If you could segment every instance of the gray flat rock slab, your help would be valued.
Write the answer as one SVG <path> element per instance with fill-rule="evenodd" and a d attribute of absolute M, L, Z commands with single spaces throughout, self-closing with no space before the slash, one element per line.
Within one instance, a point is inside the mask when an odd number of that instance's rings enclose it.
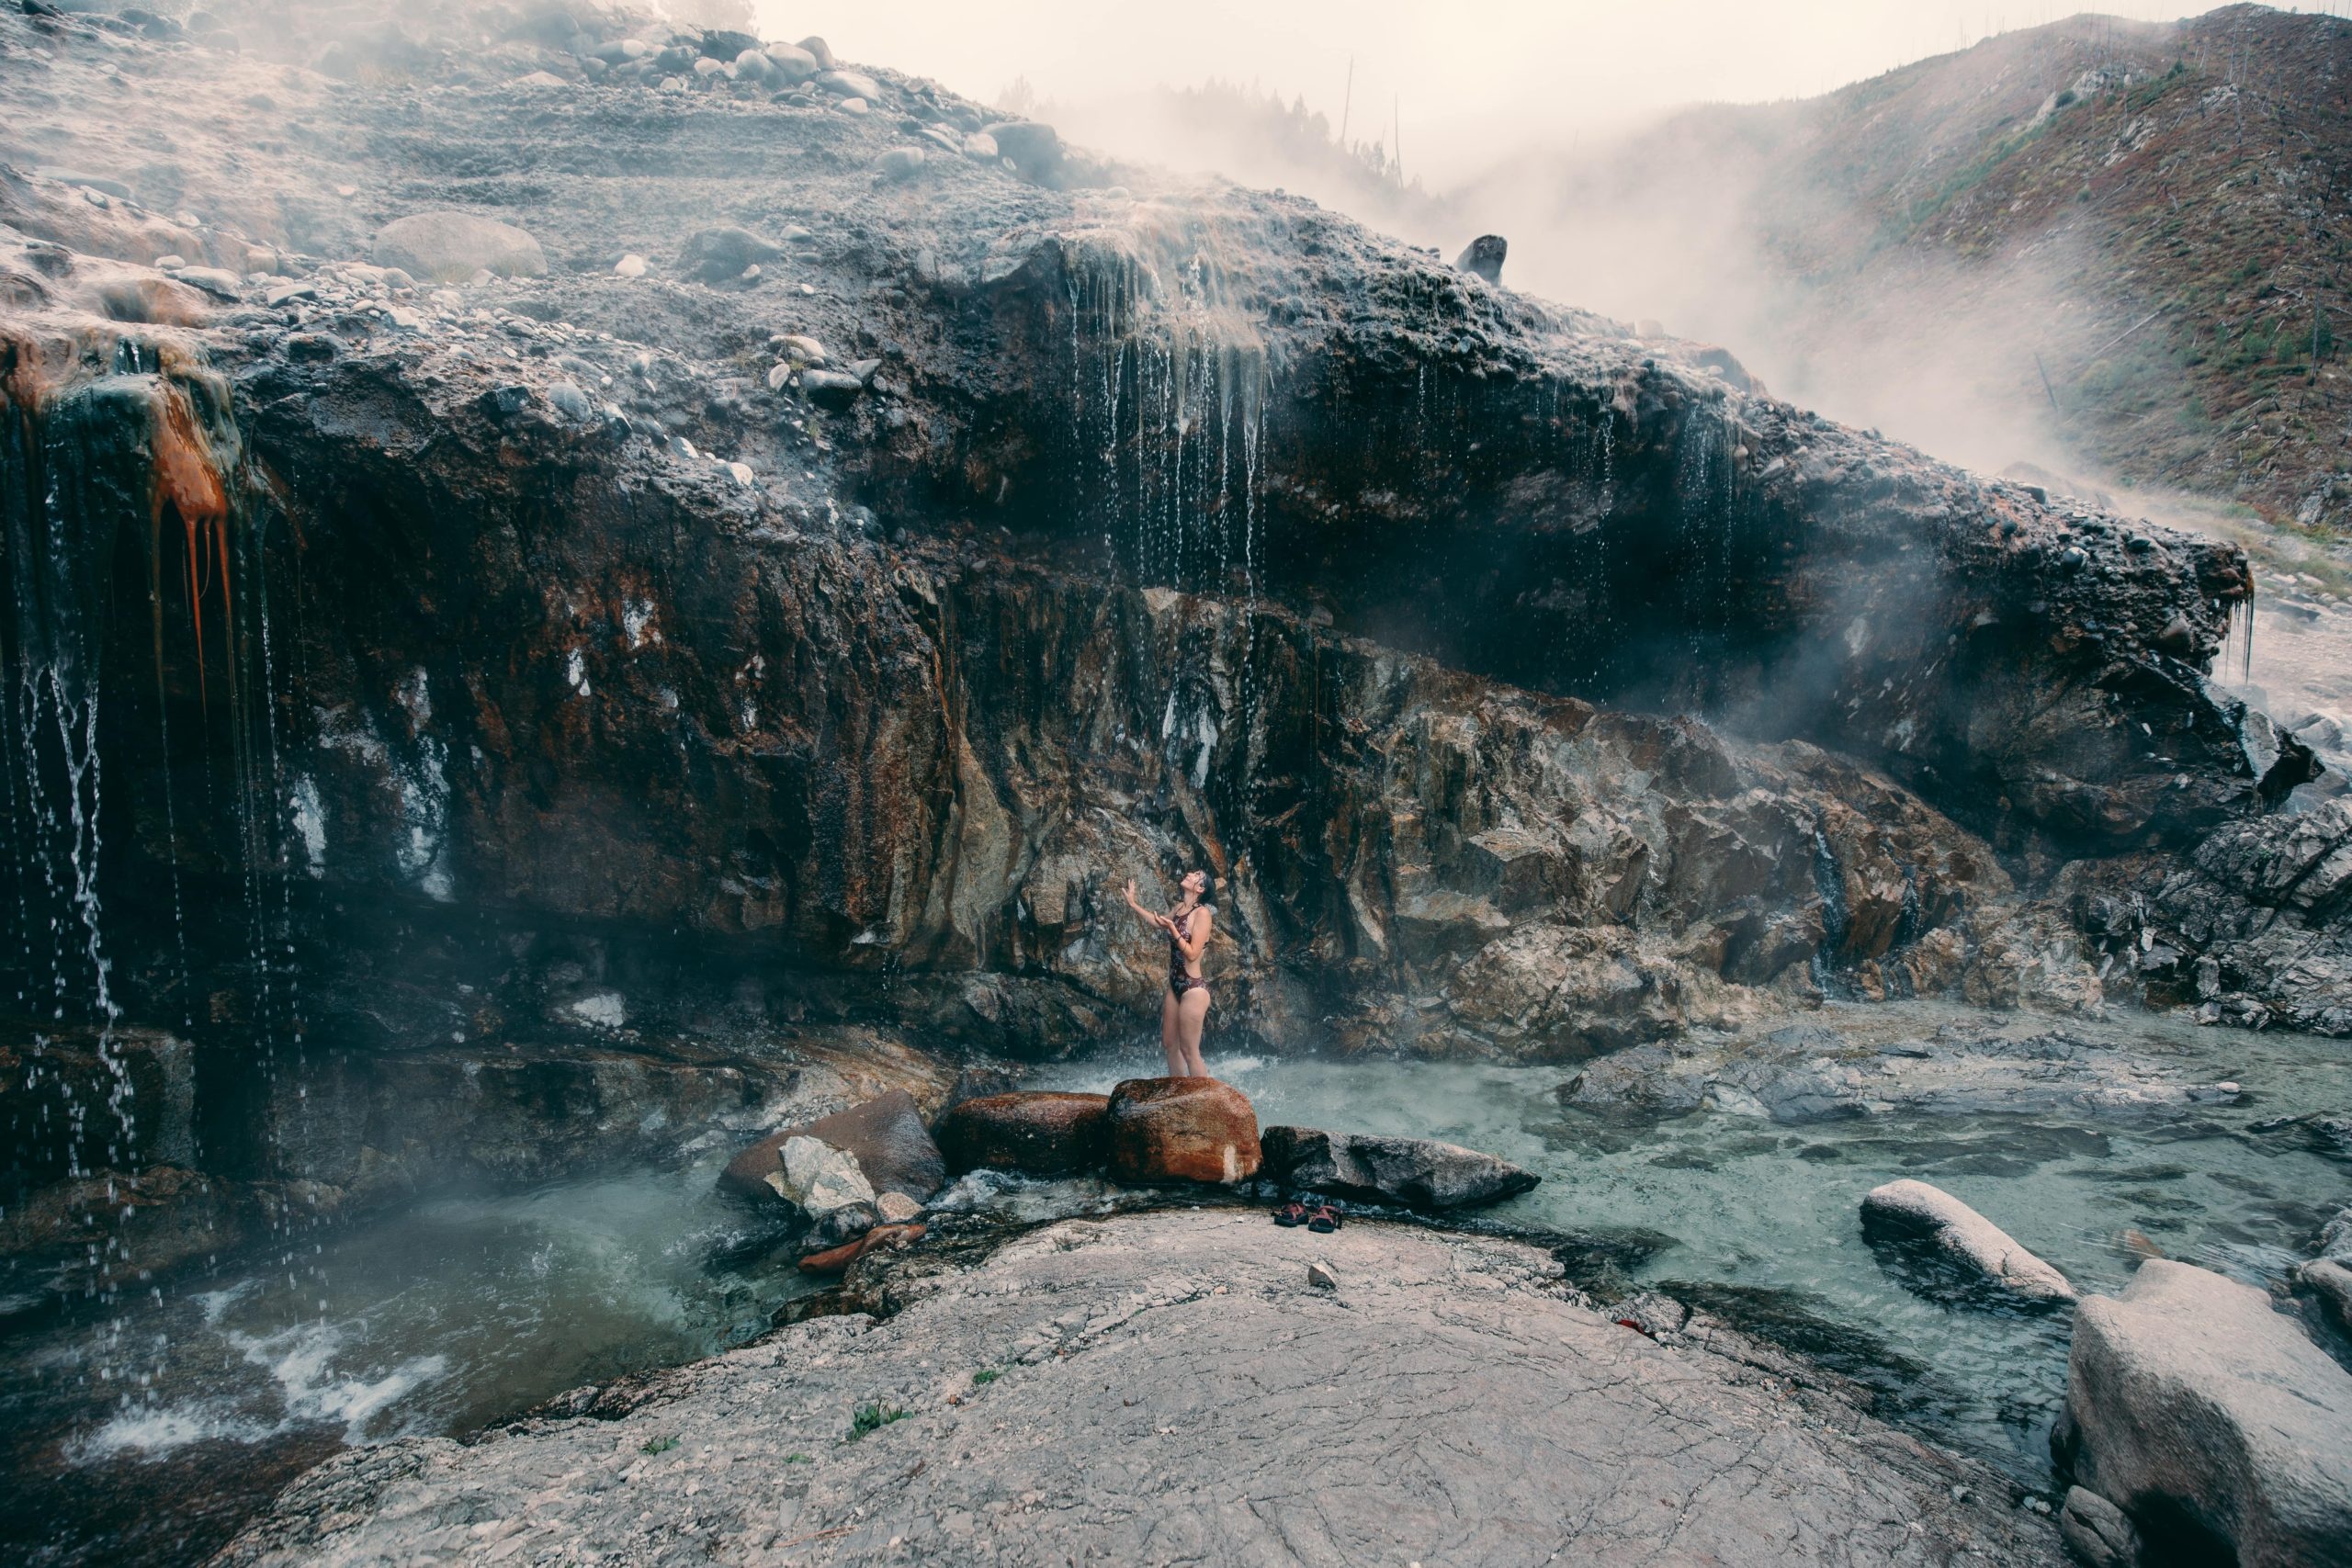
<path fill-rule="evenodd" d="M 909 1305 L 883 1324 L 860 1316 L 817 1319 L 595 1402 L 619 1418 L 530 1420 L 469 1445 L 415 1438 L 334 1458 L 300 1481 L 220 1559 L 229 1565 L 464 1562 L 996 1563 L 1444 1564 L 1633 1563 L 2058 1563 L 2054 1527 L 2017 1508 L 1991 1473 L 1722 1354 L 1657 1345 L 1577 1303 L 1546 1254 L 1522 1244 L 1374 1224 L 1318 1236 L 1272 1227 L 1260 1213 L 1214 1210 L 1067 1221 L 1017 1238 L 975 1267 L 902 1265 L 884 1285 Z M 866 1404 L 907 1414 L 852 1441 L 853 1413 Z M 1310 1285 L 1306 1265 L 1320 1261 L 1338 1288 Z"/>

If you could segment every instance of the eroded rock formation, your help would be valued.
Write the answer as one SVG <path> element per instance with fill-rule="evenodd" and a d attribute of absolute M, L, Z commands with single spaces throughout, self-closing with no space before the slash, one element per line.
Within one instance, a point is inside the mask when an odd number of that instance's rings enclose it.
<path fill-rule="evenodd" d="M 2196 946 L 2224 968 L 2222 1018 L 2350 1029 L 2310 953 L 2343 951 L 2343 902 L 2232 847 L 2322 830 L 2266 814 L 2312 772 L 2311 753 L 2204 679 L 2251 581 L 2234 547 L 2055 503 L 1802 413 L 1696 351 L 1506 290 L 1294 198 L 1175 183 L 987 128 L 976 106 L 885 69 L 845 81 L 708 69 L 682 95 L 536 36 L 327 77 L 198 44 L 133 42 L 86 20 L 0 17 L 25 125 L 93 98 L 118 52 L 154 82 L 92 150 L 169 130 L 184 154 L 162 205 L 9 171 L 0 177 L 0 517 L 8 530 L 13 979 L 92 1024 L 164 1026 L 193 1043 L 193 1135 L 218 1169 L 351 1182 L 384 1165 L 405 1064 L 656 1056 L 731 1063 L 746 1101 L 782 1092 L 757 1064 L 865 1028 L 880 1043 L 1059 1054 L 1129 1028 L 1157 995 L 1160 957 L 1110 890 L 1204 863 L 1224 881 L 1216 967 L 1227 1038 L 1519 1059 L 1581 1059 L 1828 994 L 2091 1008 L 2106 994 L 2093 888 L 2180 876 L 2178 926 L 2207 917 L 2200 876 L 2309 936 L 2290 953 L 2231 914 Z M 393 220 L 456 208 L 526 230 L 549 270 L 454 288 L 358 260 Z M 297 1134 L 259 1088 L 324 1076 L 353 1111 Z M 761 247 L 739 270 L 680 237 L 725 228 Z M 254 117 L 300 116 L 313 134 L 276 141 Z M 558 82 L 491 86 L 526 57 Z"/>

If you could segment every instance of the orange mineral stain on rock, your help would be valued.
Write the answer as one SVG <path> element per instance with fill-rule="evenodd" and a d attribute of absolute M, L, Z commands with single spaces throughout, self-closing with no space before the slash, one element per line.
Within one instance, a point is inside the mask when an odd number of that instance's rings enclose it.
<path fill-rule="evenodd" d="M 167 511 L 178 515 L 185 532 L 189 604 L 195 629 L 199 694 L 204 690 L 203 572 L 209 556 L 220 586 L 224 633 L 233 642 L 226 486 L 211 457 L 209 445 L 199 432 L 185 394 L 167 381 L 157 382 L 158 409 L 153 430 L 152 517 L 158 532 Z"/>

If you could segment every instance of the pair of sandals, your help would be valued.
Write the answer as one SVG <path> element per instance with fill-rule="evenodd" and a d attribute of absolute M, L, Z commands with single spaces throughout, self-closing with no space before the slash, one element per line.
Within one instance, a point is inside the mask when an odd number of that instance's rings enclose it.
<path fill-rule="evenodd" d="M 1344 1220 L 1339 1211 L 1327 1201 L 1312 1206 L 1294 1199 L 1272 1211 L 1273 1221 L 1278 1226 L 1294 1227 L 1303 1225 L 1315 1233 L 1329 1234 L 1340 1228 Z"/>

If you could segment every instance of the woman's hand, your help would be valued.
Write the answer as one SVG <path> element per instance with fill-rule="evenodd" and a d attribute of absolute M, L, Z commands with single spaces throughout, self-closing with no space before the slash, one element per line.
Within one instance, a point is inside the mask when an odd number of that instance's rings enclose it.
<path fill-rule="evenodd" d="M 1125 886 L 1125 898 L 1131 908 L 1148 925 L 1158 930 L 1172 931 L 1172 923 L 1165 916 L 1145 908 L 1137 900 L 1135 881 L 1130 877 Z"/>

